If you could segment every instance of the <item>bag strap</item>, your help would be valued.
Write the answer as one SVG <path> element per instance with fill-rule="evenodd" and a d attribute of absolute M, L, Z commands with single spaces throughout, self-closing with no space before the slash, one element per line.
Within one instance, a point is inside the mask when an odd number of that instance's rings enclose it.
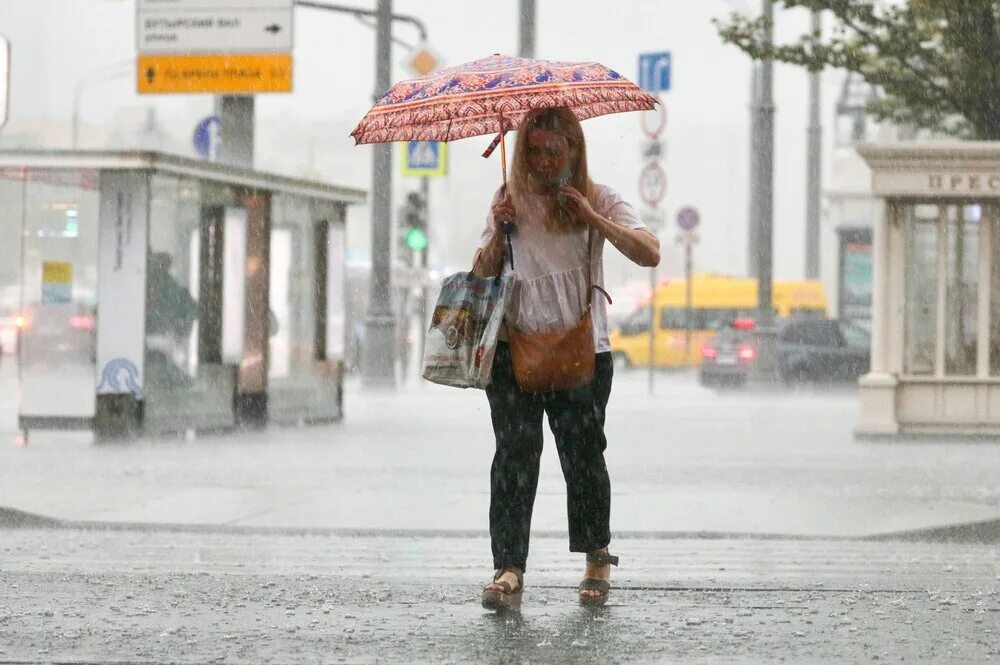
<path fill-rule="evenodd" d="M 589 294 L 595 289 L 604 295 L 609 305 L 613 304 L 611 297 L 605 289 L 601 286 L 593 283 L 592 257 L 593 241 L 595 233 L 593 227 L 588 227 L 587 260 L 587 272 L 588 286 L 587 290 L 588 296 L 588 300 L 587 309 L 589 310 L 592 306 L 592 298 Z"/>

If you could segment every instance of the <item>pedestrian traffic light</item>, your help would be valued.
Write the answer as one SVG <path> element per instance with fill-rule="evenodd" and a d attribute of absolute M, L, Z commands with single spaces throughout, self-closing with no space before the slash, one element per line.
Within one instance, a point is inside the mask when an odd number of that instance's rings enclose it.
<path fill-rule="evenodd" d="M 408 247 L 414 250 L 422 250 L 426 248 L 428 243 L 426 234 L 422 229 L 416 228 L 411 228 L 407 233 L 405 241 Z"/>
<path fill-rule="evenodd" d="M 409 249 L 417 251 L 426 249 L 428 244 L 426 232 L 427 222 L 427 214 L 426 203 L 421 193 L 417 192 L 412 192 L 407 195 L 406 201 L 400 213 L 400 235 L 405 244 Z"/>

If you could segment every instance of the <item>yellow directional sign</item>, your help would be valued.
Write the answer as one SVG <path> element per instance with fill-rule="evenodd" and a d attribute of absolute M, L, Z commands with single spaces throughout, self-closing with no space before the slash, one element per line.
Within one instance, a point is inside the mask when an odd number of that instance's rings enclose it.
<path fill-rule="evenodd" d="M 271 54 L 139 55 L 137 63 L 137 89 L 139 93 L 153 94 L 162 93 L 185 93 L 248 94 L 292 91 L 292 55 L 285 53 Z"/>

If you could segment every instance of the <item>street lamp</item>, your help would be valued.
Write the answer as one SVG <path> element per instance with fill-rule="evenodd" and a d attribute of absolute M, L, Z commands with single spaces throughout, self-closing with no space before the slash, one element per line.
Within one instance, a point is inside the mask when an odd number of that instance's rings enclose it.
<path fill-rule="evenodd" d="M 392 167 L 391 162 L 392 148 L 390 143 L 373 145 L 371 202 L 372 224 L 372 266 L 369 301 L 366 325 L 367 344 L 362 360 L 362 370 L 364 386 L 395 388 L 395 318 L 392 310 L 391 219 Z M 374 18 L 376 30 L 376 55 L 375 59 L 376 83 L 372 99 L 376 101 L 391 87 L 391 27 L 394 21 L 407 22 L 417 28 L 422 42 L 427 40 L 427 31 L 422 21 L 413 16 L 393 13 L 392 0 L 377 0 L 376 10 L 363 10 L 342 5 L 310 0 L 295 0 L 295 6 L 335 12 L 348 13 L 364 19 Z M 426 178 L 423 192 L 426 200 Z"/>
<path fill-rule="evenodd" d="M 135 63 L 134 58 L 101 67 L 84 73 L 77 81 L 74 90 L 72 117 L 72 146 L 73 150 L 78 149 L 81 99 L 85 88 L 90 85 L 114 79 L 120 78 L 125 75 L 132 73 Z M 128 70 L 123 69 L 128 66 Z"/>

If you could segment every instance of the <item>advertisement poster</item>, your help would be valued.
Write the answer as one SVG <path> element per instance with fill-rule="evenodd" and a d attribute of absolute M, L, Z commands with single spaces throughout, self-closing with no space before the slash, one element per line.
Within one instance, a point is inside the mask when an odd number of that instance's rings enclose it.
<path fill-rule="evenodd" d="M 99 239 L 98 288 L 99 315 L 97 319 L 97 391 L 98 395 L 115 394 L 130 394 L 141 400 L 143 392 L 143 355 L 145 328 L 147 179 L 142 173 L 119 172 L 102 175 Z"/>
<path fill-rule="evenodd" d="M 72 299 L 72 287 L 73 265 L 68 262 L 42 261 L 42 304 L 69 304 Z"/>
<path fill-rule="evenodd" d="M 873 267 L 872 246 L 870 242 L 845 242 L 842 247 L 842 270 L 840 290 L 840 317 L 847 319 L 869 319 L 871 315 L 871 301 L 873 277 Z"/>

